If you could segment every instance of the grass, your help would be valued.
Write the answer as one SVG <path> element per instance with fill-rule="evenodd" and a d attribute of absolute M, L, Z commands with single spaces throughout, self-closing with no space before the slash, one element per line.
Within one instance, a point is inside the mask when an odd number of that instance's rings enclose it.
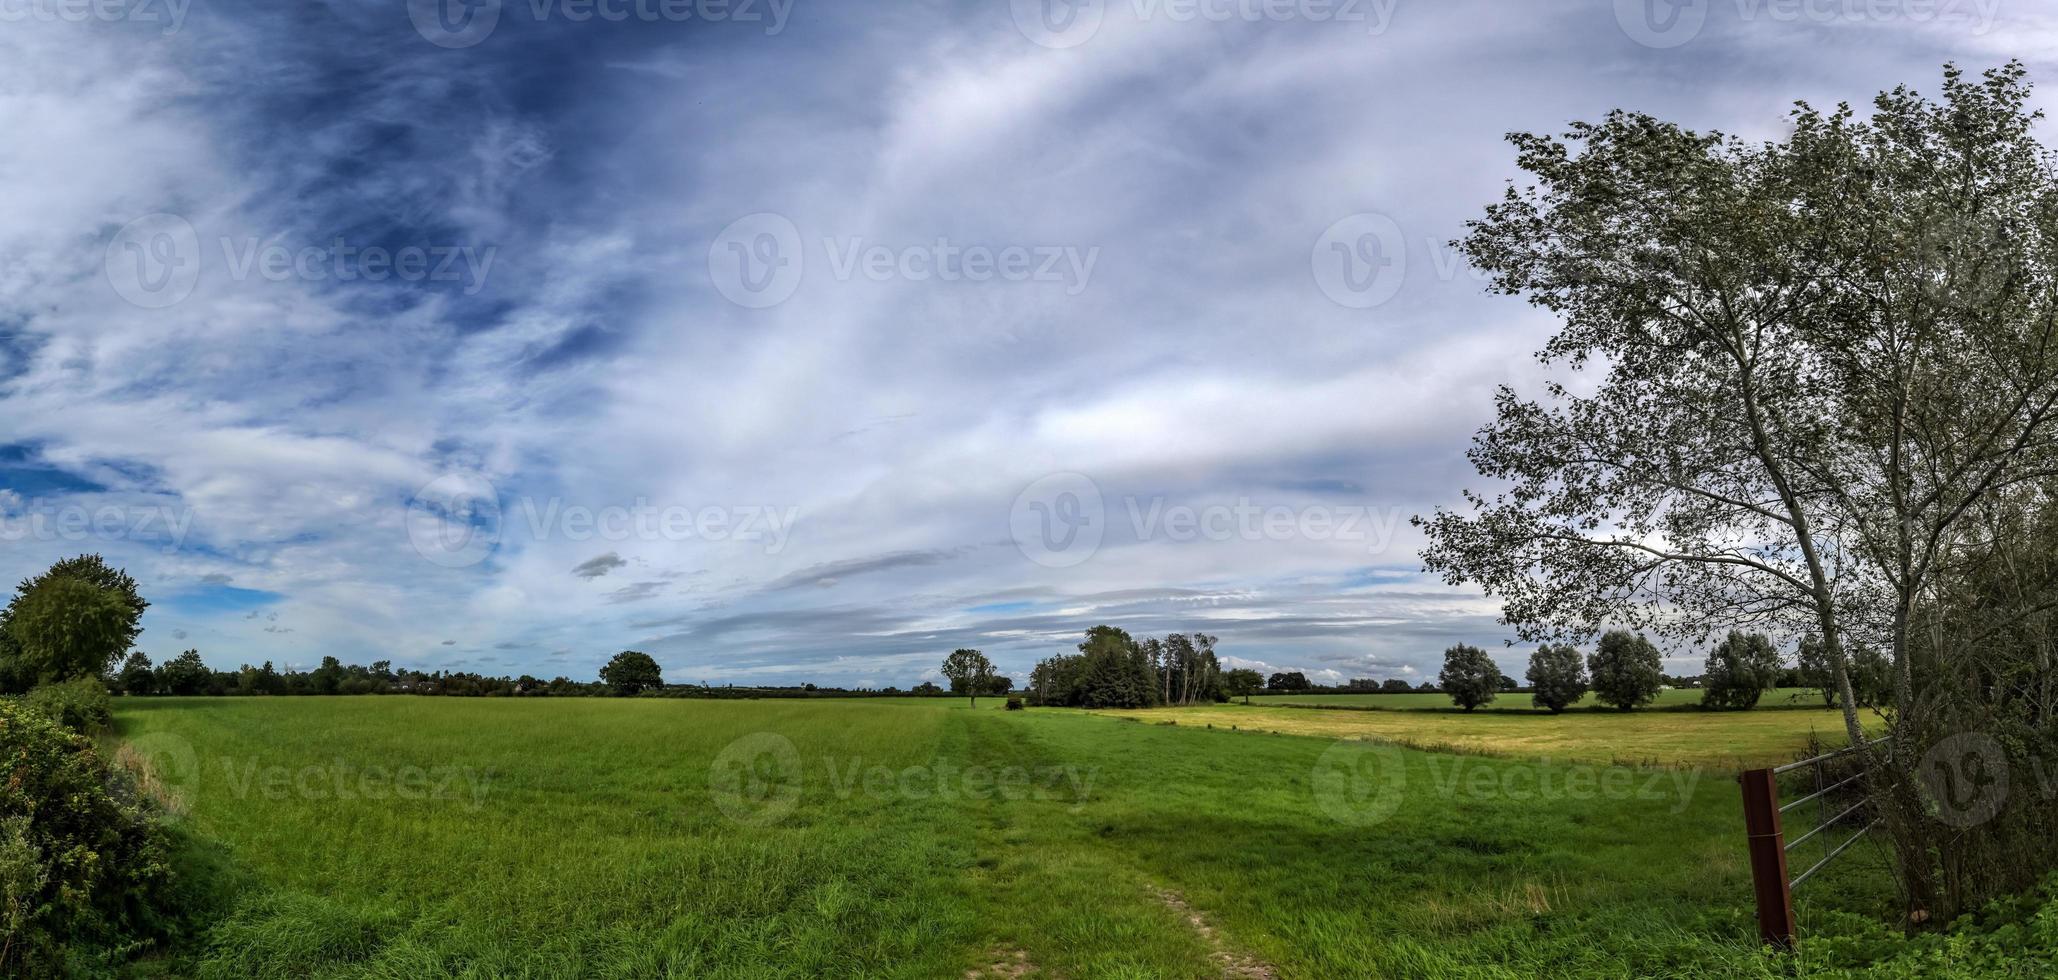
<path fill-rule="evenodd" d="M 1284 694 L 1259 694 L 1252 697 L 1253 704 L 1293 705 L 1398 710 L 1444 710 L 1452 707 L 1449 695 L 1431 692 L 1406 692 L 1402 693 Z M 1816 690 L 1803 688 L 1780 688 L 1765 692 L 1757 709 L 1824 709 L 1824 703 Z M 1704 693 L 1698 689 L 1673 688 L 1661 691 L 1653 704 L 1644 710 L 1698 708 Z M 1500 694 L 1495 701 L 1475 711 L 1532 713 L 1541 711 L 1532 706 L 1530 694 Z M 1572 710 L 1613 711 L 1588 693 Z"/>
<path fill-rule="evenodd" d="M 121 700 L 120 734 L 154 762 L 195 836 L 219 843 L 213 883 L 233 911 L 180 971 L 215 977 L 960 977 L 1000 960 L 1070 978 L 1220 976 L 1225 962 L 1266 963 L 1281 977 L 1759 975 L 1734 782 L 1695 771 L 1629 771 L 1116 720 L 1068 710 L 992 711 L 953 701 L 484 700 L 390 698 Z M 1878 905 L 1879 877 L 1860 860 L 1826 875 L 1803 917 Z M 1296 716 L 1382 717 L 1382 713 L 1218 708 Z M 786 739 L 793 755 L 743 756 Z"/>
<path fill-rule="evenodd" d="M 1727 771 L 1790 762 L 1816 738 L 1830 747 L 1846 743 L 1840 713 L 1829 709 L 1730 712 L 1618 710 L 1570 711 L 1563 714 L 1478 710 L 1469 714 L 1450 707 L 1447 698 L 1440 710 L 1309 710 L 1270 703 L 1211 705 L 1187 708 L 1103 711 L 1099 714 L 1196 727 L 1230 728 L 1332 739 L 1378 739 L 1412 747 L 1597 764 L 1688 766 Z"/>

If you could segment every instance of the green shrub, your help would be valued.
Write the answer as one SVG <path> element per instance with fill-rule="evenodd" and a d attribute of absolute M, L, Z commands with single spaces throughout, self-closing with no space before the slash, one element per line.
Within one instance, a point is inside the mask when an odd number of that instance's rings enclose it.
<path fill-rule="evenodd" d="M 101 758 L 90 739 L 68 730 L 45 714 L 16 703 L 0 702 L 0 927 L 0 976 L 56 976 L 77 972 L 86 962 L 122 958 L 166 934 L 170 925 L 168 842 L 149 805 L 134 792 L 133 783 Z"/>
<path fill-rule="evenodd" d="M 95 678 L 77 678 L 73 680 L 39 686 L 26 697 L 25 703 L 73 731 L 90 735 L 106 731 L 112 725 L 112 699 L 103 683 Z"/>
<path fill-rule="evenodd" d="M 1024 704 L 1021 698 L 1017 697 L 1010 697 L 1006 700 L 1005 707 L 1006 710 L 1013 711 L 1024 710 Z"/>

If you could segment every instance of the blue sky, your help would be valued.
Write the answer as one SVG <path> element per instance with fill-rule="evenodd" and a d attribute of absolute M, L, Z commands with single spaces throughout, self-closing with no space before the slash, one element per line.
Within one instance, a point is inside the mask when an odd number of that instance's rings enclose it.
<path fill-rule="evenodd" d="M 1432 676 L 1445 645 L 1469 640 L 1517 667 L 1489 600 L 1420 575 L 1407 516 L 1453 502 L 1473 478 L 1462 455 L 1499 382 L 1534 387 L 1549 322 L 1516 300 L 1488 295 L 1446 244 L 1515 175 L 1503 135 L 1629 108 L 1757 138 L 1776 135 L 1792 100 L 1860 102 L 1901 81 L 1931 90 L 1946 59 L 1979 69 L 2018 55 L 2047 83 L 2055 17 L 2030 3 L 1614 2 L 1101 3 L 1019 2 L 716 5 L 552 0 L 280 3 L 132 0 L 107 19 L 47 0 L 9 8 L 0 55 L 0 575 L 22 577 L 65 555 L 98 550 L 132 570 L 153 602 L 140 646 L 157 656 L 196 646 L 212 665 L 390 660 L 408 666 L 587 677 L 620 648 L 650 651 L 674 681 L 913 685 L 956 646 L 980 646 L 1017 676 L 1094 624 L 1214 634 L 1231 662 L 1328 678 Z"/>

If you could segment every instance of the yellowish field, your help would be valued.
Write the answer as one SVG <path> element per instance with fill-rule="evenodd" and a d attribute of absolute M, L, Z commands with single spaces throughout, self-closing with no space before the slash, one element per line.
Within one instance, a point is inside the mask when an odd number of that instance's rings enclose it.
<path fill-rule="evenodd" d="M 1840 713 L 1829 709 L 1796 709 L 1713 712 L 1689 711 L 1575 712 L 1558 715 L 1506 712 L 1324 710 L 1232 704 L 1199 707 L 1101 711 L 1096 713 L 1154 723 L 1174 722 L 1183 726 L 1224 728 L 1340 739 L 1371 738 L 1417 748 L 1480 752 L 1527 759 L 1608 764 L 1685 766 L 1739 769 L 1791 761 L 1806 747 L 1812 734 L 1831 747 L 1846 743 Z"/>

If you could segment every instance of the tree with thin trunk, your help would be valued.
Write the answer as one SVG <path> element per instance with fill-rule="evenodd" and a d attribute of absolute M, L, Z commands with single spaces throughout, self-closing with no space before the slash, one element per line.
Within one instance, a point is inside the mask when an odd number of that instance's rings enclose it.
<path fill-rule="evenodd" d="M 994 674 L 994 665 L 980 650 L 960 648 L 948 656 L 941 665 L 941 672 L 950 682 L 951 688 L 954 692 L 967 695 L 970 699 L 970 706 L 975 707 L 977 696 L 988 688 Z"/>
<path fill-rule="evenodd" d="M 1503 615 L 1524 639 L 1583 638 L 1610 621 L 1696 643 L 1732 628 L 1792 638 L 1814 631 L 1852 743 L 1868 740 L 1853 696 L 1851 647 L 1872 644 L 1887 652 L 1894 691 L 1886 728 L 1901 785 L 1926 747 L 1910 635 L 1954 556 L 1983 540 L 1982 515 L 1993 501 L 2050 484 L 2058 469 L 2058 165 L 2032 135 L 2024 70 L 2015 63 L 1973 79 L 1947 66 L 1941 102 L 1900 87 L 1877 97 L 1869 117 L 1799 106 L 1781 140 L 1754 144 L 1620 111 L 1562 136 L 1512 135 L 1528 185 L 1510 188 L 1457 246 L 1498 292 L 1525 297 L 1562 321 L 1539 358 L 1568 372 L 1530 399 L 1504 386 L 1469 458 L 1497 490 L 1466 492 L 1467 506 L 1416 519 L 1428 536 L 1424 563 L 1453 583 L 1476 583 L 1503 601 Z M 1905 873 L 1930 860 L 1911 805 L 1900 847 Z M 1966 651 L 1944 649 L 1930 676 L 1952 677 Z M 1924 902 L 1929 883 L 1905 878 L 1912 902 Z"/>

